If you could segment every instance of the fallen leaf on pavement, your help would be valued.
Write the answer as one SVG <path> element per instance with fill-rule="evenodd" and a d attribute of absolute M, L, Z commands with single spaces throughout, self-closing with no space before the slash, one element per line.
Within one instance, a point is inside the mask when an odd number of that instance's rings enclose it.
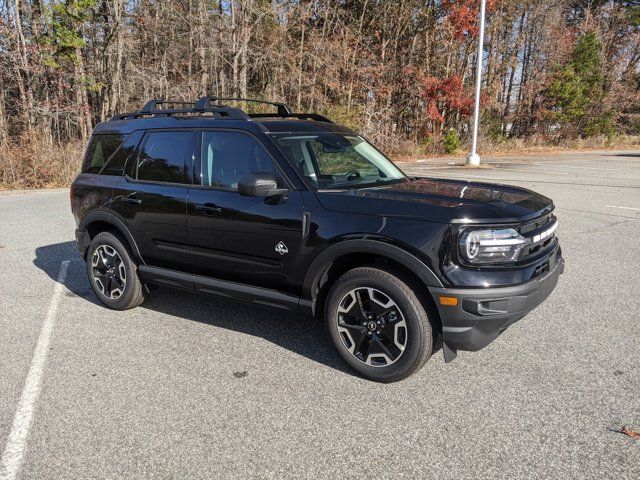
<path fill-rule="evenodd" d="M 618 430 L 615 430 L 615 432 L 624 434 L 636 440 L 640 440 L 640 432 L 639 432 L 628 427 L 625 426 Z"/>

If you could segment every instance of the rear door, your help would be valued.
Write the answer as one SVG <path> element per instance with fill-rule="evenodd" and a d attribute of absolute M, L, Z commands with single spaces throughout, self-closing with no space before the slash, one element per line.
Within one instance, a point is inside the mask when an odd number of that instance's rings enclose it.
<path fill-rule="evenodd" d="M 195 133 L 190 130 L 151 130 L 146 133 L 134 161 L 127 164 L 127 173 L 115 190 L 111 204 L 113 213 L 125 222 L 135 239 L 143 259 L 148 265 L 182 271 L 189 271 L 191 263 L 188 241 L 186 213 L 190 176 L 188 172 L 192 165 Z"/>
<path fill-rule="evenodd" d="M 237 182 L 242 175 L 248 173 L 268 173 L 278 180 L 279 187 L 289 187 L 275 161 L 257 138 L 247 132 L 226 130 L 204 130 L 198 136 L 194 169 L 194 183 L 189 192 L 188 224 L 195 271 L 198 275 L 296 293 L 299 282 L 299 260 L 302 237 L 303 206 L 301 192 L 291 189 L 283 198 L 272 198 L 244 196 L 238 193 Z"/>

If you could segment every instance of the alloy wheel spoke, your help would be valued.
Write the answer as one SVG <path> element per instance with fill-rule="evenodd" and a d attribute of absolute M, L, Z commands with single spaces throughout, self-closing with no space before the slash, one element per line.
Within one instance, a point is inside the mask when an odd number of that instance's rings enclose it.
<path fill-rule="evenodd" d="M 360 348 L 356 350 L 354 350 L 354 354 L 358 353 L 360 354 L 356 356 L 361 360 L 366 361 L 371 345 L 371 336 L 365 335 L 364 335 L 362 340 L 360 344 Z"/>
<path fill-rule="evenodd" d="M 354 332 L 364 332 L 364 328 L 362 325 L 358 324 L 353 324 L 342 321 L 342 322 L 338 323 L 341 328 L 345 328 L 353 331 Z"/>
<path fill-rule="evenodd" d="M 367 320 L 371 312 L 366 307 L 366 300 L 363 300 L 362 295 L 362 290 L 357 290 L 356 293 L 357 302 L 359 307 L 360 318 Z"/>
<path fill-rule="evenodd" d="M 92 272 L 94 283 L 99 291 L 106 297 L 110 299 L 116 299 L 122 295 L 126 287 L 126 270 L 122 259 L 116 249 L 107 245 L 102 245 L 96 248 L 92 257 Z"/>
<path fill-rule="evenodd" d="M 104 282 L 99 278 L 97 278 L 93 277 L 95 278 L 95 282 L 100 291 L 105 295 L 106 295 L 106 290 L 104 284 Z"/>
<path fill-rule="evenodd" d="M 339 307 L 338 311 L 348 317 L 358 321 L 359 324 L 364 318 L 362 315 L 362 311 L 357 296 L 351 291 L 350 294 L 346 295 L 342 300 Z"/>
<path fill-rule="evenodd" d="M 99 250 L 99 255 L 102 268 L 103 267 L 108 267 L 109 265 L 106 257 L 106 253 L 103 248 Z"/>
<path fill-rule="evenodd" d="M 385 318 L 386 322 L 389 324 L 394 323 L 388 319 L 389 313 L 397 311 L 397 308 L 394 304 L 394 306 L 386 308 L 381 307 L 379 311 L 379 313 L 377 313 L 377 318 Z M 395 320 L 396 322 L 398 318 L 397 315 Z"/>
<path fill-rule="evenodd" d="M 371 366 L 385 366 L 394 363 L 402 354 L 407 342 L 406 322 L 396 303 L 385 293 L 371 287 L 361 287 L 350 291 L 343 298 L 339 304 L 338 311 L 338 330 L 348 351 L 360 361 Z"/>
<path fill-rule="evenodd" d="M 347 314 L 348 315 L 356 320 L 361 321 L 366 319 L 366 318 L 363 314 L 361 306 L 359 301 L 356 301 L 352 306 L 348 312 L 346 312 Z"/>
<path fill-rule="evenodd" d="M 352 332 L 352 338 L 354 342 L 353 354 L 356 355 L 363 350 L 363 345 L 368 345 L 368 341 L 366 340 L 366 336 L 365 331 L 361 330 L 356 332 Z"/>
<path fill-rule="evenodd" d="M 391 351 L 393 350 L 387 346 L 381 337 L 376 334 L 372 341 L 373 351 L 370 351 L 370 354 L 381 353 L 393 360 L 398 356 L 398 352 Z"/>
<path fill-rule="evenodd" d="M 124 286 L 124 284 L 119 277 L 112 277 L 112 289 L 111 293 L 116 290 L 123 290 Z"/>
<path fill-rule="evenodd" d="M 375 318 L 379 318 L 386 314 L 386 313 L 394 307 L 390 308 L 386 308 L 378 303 L 377 301 L 371 299 L 370 304 L 370 310 Z"/>
<path fill-rule="evenodd" d="M 396 329 L 394 324 L 387 324 L 380 329 L 380 333 L 381 332 L 379 336 L 383 339 L 393 342 L 394 341 L 395 333 Z"/>

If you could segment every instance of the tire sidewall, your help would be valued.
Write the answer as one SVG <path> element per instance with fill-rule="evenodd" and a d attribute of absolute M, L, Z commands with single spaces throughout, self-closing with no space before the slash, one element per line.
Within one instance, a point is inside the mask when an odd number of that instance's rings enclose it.
<path fill-rule="evenodd" d="M 410 289 L 406 284 L 396 277 L 386 272 L 388 276 L 369 275 L 365 272 L 349 272 L 339 279 L 329 293 L 326 304 L 325 325 L 327 331 L 339 353 L 348 364 L 363 375 L 376 381 L 389 382 L 404 378 L 412 371 L 422 356 L 425 348 L 431 348 L 431 331 L 427 321 L 427 332 L 420 315 L 426 315 L 421 304 L 416 305 L 417 298 L 411 299 L 405 291 Z M 400 310 L 406 322 L 407 328 L 407 344 L 400 358 L 391 365 L 380 367 L 369 366 L 353 356 L 344 345 L 337 328 L 338 306 L 343 297 L 351 290 L 363 287 L 370 287 L 379 290 L 393 300 Z"/>
<path fill-rule="evenodd" d="M 116 236 L 108 232 L 102 232 L 95 236 L 91 243 L 87 252 L 86 262 L 88 279 L 92 289 L 100 302 L 109 308 L 118 310 L 127 308 L 135 294 L 135 287 L 134 283 L 137 279 L 137 269 L 130 256 L 128 251 Z M 93 255 L 96 249 L 104 245 L 109 246 L 116 250 L 123 262 L 126 274 L 126 284 L 122 295 L 116 299 L 111 299 L 103 295 L 96 283 L 93 277 L 92 266 L 92 261 Z"/>

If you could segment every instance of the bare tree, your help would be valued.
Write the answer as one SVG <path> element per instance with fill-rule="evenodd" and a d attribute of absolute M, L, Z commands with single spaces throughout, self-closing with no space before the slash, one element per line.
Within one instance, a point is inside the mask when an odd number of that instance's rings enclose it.
<path fill-rule="evenodd" d="M 106 120 L 116 112 L 135 109 L 152 96 L 188 100 L 206 94 L 222 96 L 254 96 L 291 102 L 298 110 L 315 109 L 362 131 L 390 151 L 412 151 L 419 147 L 436 152 L 442 148 L 442 136 L 453 131 L 463 139 L 468 131 L 477 29 L 477 2 L 472 0 L 404 0 L 381 2 L 366 0 L 183 0 L 172 2 L 153 0 L 0 0 L 0 144 L 20 137 L 21 133 L 35 129 L 47 142 L 62 145 L 87 137 L 94 123 Z M 589 114 L 608 120 L 617 132 L 640 132 L 637 108 L 640 57 L 639 2 L 614 0 L 593 2 L 526 0 L 489 0 L 487 24 L 482 129 L 486 136 L 553 138 L 559 131 L 566 135 L 585 135 L 586 128 L 556 128 L 568 119 L 562 113 L 562 100 L 548 94 L 555 78 L 572 67 L 571 52 L 586 33 L 597 37 L 600 77 L 598 105 L 590 105 Z"/>

